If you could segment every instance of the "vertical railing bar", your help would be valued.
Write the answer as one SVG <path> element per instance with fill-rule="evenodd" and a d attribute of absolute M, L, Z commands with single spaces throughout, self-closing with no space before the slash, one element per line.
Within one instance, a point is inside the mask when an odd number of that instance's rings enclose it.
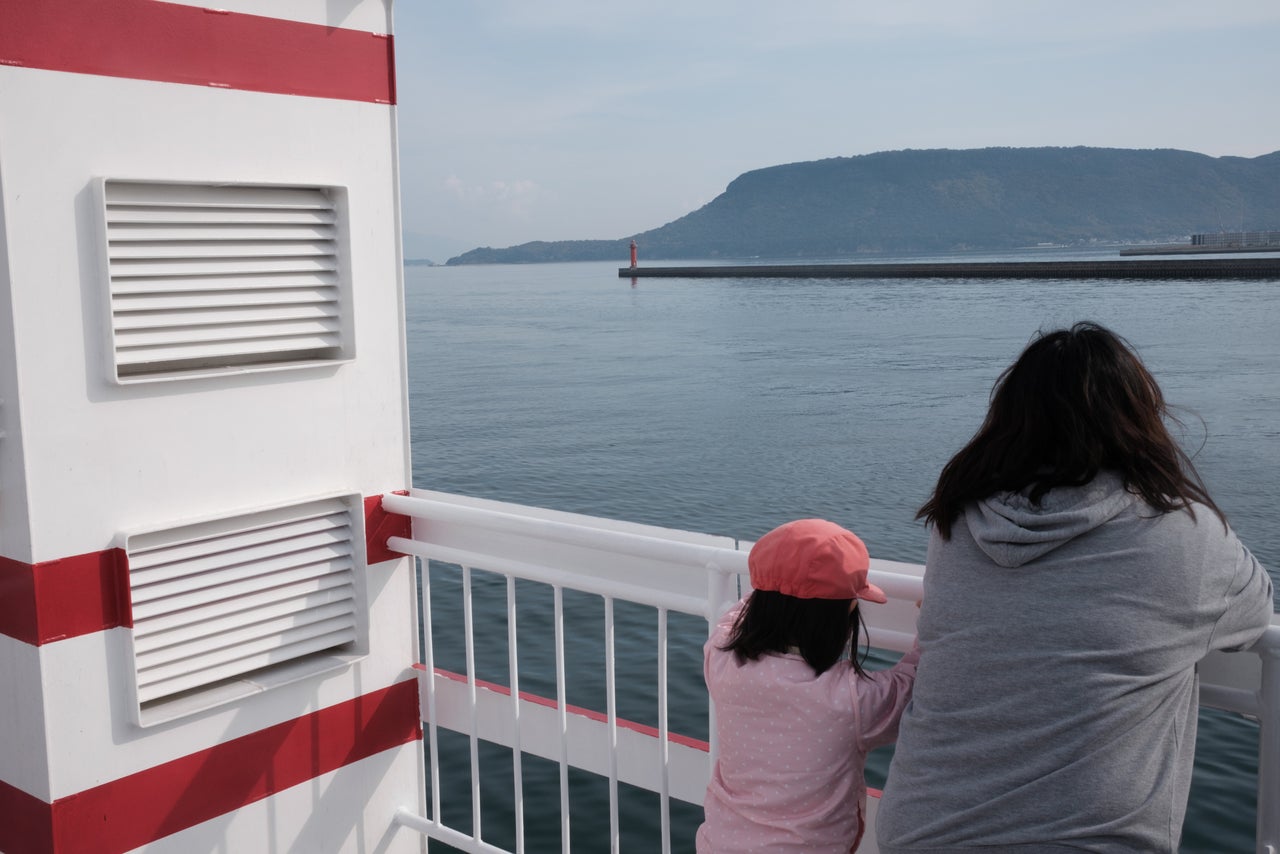
<path fill-rule="evenodd" d="M 706 616 L 708 627 L 708 638 L 714 633 L 722 606 L 730 601 L 730 594 L 736 585 L 731 586 L 731 582 L 736 582 L 736 576 L 722 569 L 718 564 L 712 562 L 707 564 L 707 593 Z M 708 698 L 708 725 L 709 759 L 710 764 L 713 768 L 718 757 L 718 737 L 716 723 L 715 703 Z"/>
<path fill-rule="evenodd" d="M 470 730 L 469 737 L 471 776 L 471 793 L 473 837 L 478 843 L 481 839 L 480 772 L 478 754 L 478 708 L 475 665 L 475 658 L 473 629 L 471 567 L 464 565 L 462 571 L 465 655 L 466 672 L 470 718 Z"/>
<path fill-rule="evenodd" d="M 561 850 L 566 854 L 570 851 L 570 826 L 568 772 L 568 726 L 565 669 L 563 589 L 558 585 L 553 587 L 554 597 L 554 621 L 557 707 L 559 716 L 560 744 L 559 770 L 561 821 Z"/>
<path fill-rule="evenodd" d="M 1261 659 L 1261 679 L 1258 693 L 1259 729 L 1256 835 L 1256 850 L 1265 854 L 1276 854 L 1280 849 L 1280 722 L 1275 718 L 1280 712 L 1280 651 L 1268 646 L 1257 651 Z"/>
<path fill-rule="evenodd" d="M 670 800 L 669 787 L 670 760 L 668 706 L 668 658 L 667 651 L 668 613 L 665 608 L 658 608 L 658 711 L 661 771 L 660 786 L 660 820 L 662 844 L 662 854 L 671 854 Z"/>
<path fill-rule="evenodd" d="M 614 854 L 620 854 L 620 831 L 618 797 L 618 744 L 616 698 L 616 684 L 614 602 L 612 597 L 605 597 L 605 647 L 606 669 L 606 704 L 609 758 L 608 764 L 609 780 L 610 851 Z"/>
<path fill-rule="evenodd" d="M 507 587 L 507 605 L 510 695 L 511 693 L 513 720 L 513 745 L 512 749 L 515 809 L 516 839 L 516 854 L 524 854 L 525 846 L 523 801 L 521 723 L 519 682 L 517 648 L 517 615 L 514 577 L 509 575 L 506 577 Z"/>
<path fill-rule="evenodd" d="M 441 819 L 440 775 L 438 741 L 438 716 L 436 712 L 436 700 L 433 633 L 431 611 L 430 560 L 422 559 L 418 562 L 421 570 L 421 600 L 420 607 L 424 628 L 424 663 L 426 675 L 428 745 L 430 756 L 430 776 L 432 793 L 430 819 L 438 823 Z"/>

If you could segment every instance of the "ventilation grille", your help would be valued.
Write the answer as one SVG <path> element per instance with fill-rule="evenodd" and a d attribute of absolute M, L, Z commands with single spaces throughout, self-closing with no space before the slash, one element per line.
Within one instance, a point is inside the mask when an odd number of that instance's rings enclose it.
<path fill-rule="evenodd" d="M 104 186 L 107 257 L 115 370 L 118 381 L 253 366 L 350 358 L 342 300 L 342 268 L 338 244 L 339 222 L 332 191 L 322 188 L 167 184 L 106 180 Z"/>
<path fill-rule="evenodd" d="M 130 537 L 128 551 L 138 703 L 145 705 L 254 671 L 356 642 L 358 628 L 352 516 L 347 502 L 337 498 L 204 525 Z"/>

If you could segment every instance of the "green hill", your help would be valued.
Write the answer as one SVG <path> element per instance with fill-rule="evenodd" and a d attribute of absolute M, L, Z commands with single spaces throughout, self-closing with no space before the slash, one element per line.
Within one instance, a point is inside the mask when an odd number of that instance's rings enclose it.
<path fill-rule="evenodd" d="M 1196 232 L 1280 229 L 1280 151 L 1255 158 L 1219 157 L 1169 149 L 1139 150 L 1076 147 L 1072 148 L 992 148 L 969 150 L 904 150 L 775 166 L 743 173 L 709 204 L 659 228 L 615 240 L 538 242 L 502 249 L 479 248 L 449 260 L 447 264 L 626 259 L 631 237 L 640 245 L 641 259 L 840 257 L 867 253 L 1016 248 L 1044 243 L 1071 244 L 1181 241 Z"/>

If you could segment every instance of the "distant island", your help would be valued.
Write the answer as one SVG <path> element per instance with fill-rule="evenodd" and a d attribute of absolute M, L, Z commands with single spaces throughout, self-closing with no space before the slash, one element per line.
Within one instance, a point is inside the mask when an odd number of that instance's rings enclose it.
<path fill-rule="evenodd" d="M 828 258 L 907 252 L 1020 248 L 1041 245 L 1094 245 L 1177 242 L 1197 233 L 1280 228 L 1280 151 L 1254 158 L 1218 157 L 1171 149 L 1141 150 L 1077 147 L 957 149 L 904 150 L 781 165 L 743 173 L 709 204 L 659 228 L 613 240 L 538 241 L 505 248 L 478 248 L 448 260 L 447 265 L 602 260 L 626 261 L 630 240 L 638 242 L 642 261 L 673 259 Z"/>

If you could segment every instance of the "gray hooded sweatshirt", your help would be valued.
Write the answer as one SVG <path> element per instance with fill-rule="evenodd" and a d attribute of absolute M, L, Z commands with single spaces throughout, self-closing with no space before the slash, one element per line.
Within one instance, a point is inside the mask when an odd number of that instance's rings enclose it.
<path fill-rule="evenodd" d="M 877 818 L 877 836 L 882 854 L 957 852 L 1176 852 L 1191 778 L 1198 707 L 1197 663 L 1211 650 L 1247 647 L 1271 623 L 1272 584 L 1265 570 L 1210 509 L 1160 514 L 1124 488 L 1118 475 L 1104 472 L 1086 486 L 1053 489 L 1036 507 L 1024 494 L 1001 494 L 968 507 L 945 541 L 934 531 L 929 550 L 918 637 L 922 652 L 913 699 L 907 708 Z"/>

